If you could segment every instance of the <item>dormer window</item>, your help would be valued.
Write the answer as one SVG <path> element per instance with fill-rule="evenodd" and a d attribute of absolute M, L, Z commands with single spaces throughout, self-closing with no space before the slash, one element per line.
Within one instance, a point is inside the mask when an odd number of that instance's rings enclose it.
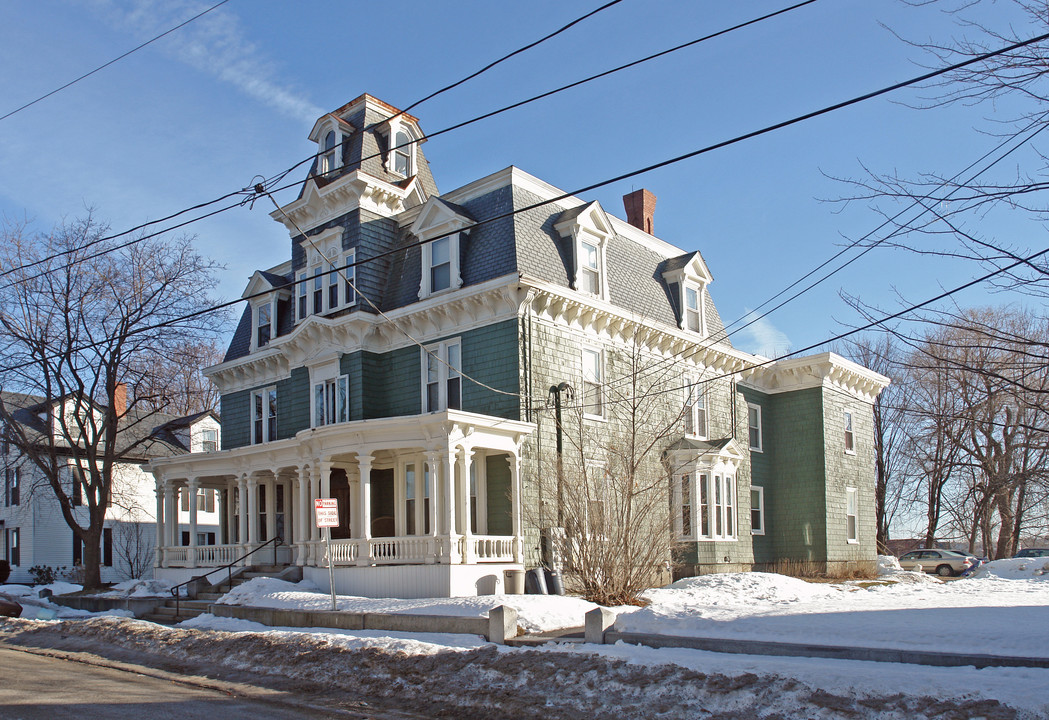
<path fill-rule="evenodd" d="M 414 140 L 408 132 L 404 130 L 400 130 L 394 134 L 394 141 L 392 150 L 393 160 L 393 171 L 396 173 L 405 177 L 411 177 L 414 173 Z"/>
<path fill-rule="evenodd" d="M 705 300 L 705 291 L 712 278 L 702 258 L 697 251 L 666 260 L 666 268 L 662 274 L 674 303 L 679 329 L 705 336 L 708 334 Z"/>
<path fill-rule="evenodd" d="M 702 299 L 703 295 L 703 291 L 702 286 L 692 283 L 685 283 L 684 290 L 684 321 L 685 329 L 705 335 L 704 328 L 704 308 Z"/>
<path fill-rule="evenodd" d="M 430 197 L 411 227 L 411 233 L 422 241 L 419 299 L 423 299 L 437 293 L 459 289 L 463 284 L 460 265 L 460 259 L 467 234 L 474 221 L 465 209 L 435 197 Z"/>
<path fill-rule="evenodd" d="M 601 268 L 599 247 L 589 242 L 581 241 L 580 267 L 577 279 L 577 284 L 580 291 L 600 296 L 601 284 Z"/>
<path fill-rule="evenodd" d="M 562 238 L 571 243 L 570 257 L 574 259 L 574 267 L 569 268 L 570 284 L 575 290 L 604 299 L 608 297 L 606 262 L 607 241 L 614 233 L 608 217 L 596 201 L 588 205 L 566 211 L 561 215 L 561 219 L 555 223 L 555 229 Z"/>
<path fill-rule="evenodd" d="M 269 302 L 258 307 L 256 311 L 257 320 L 256 325 L 256 348 L 262 348 L 268 344 L 272 336 L 272 308 Z"/>
<path fill-rule="evenodd" d="M 337 138 L 334 130 L 329 130 L 325 135 L 323 140 L 321 154 L 319 160 L 319 175 L 326 176 L 334 172 L 338 169 L 337 158 Z"/>
<path fill-rule="evenodd" d="M 430 260 L 429 264 L 430 280 L 430 292 L 437 292 L 448 289 L 450 285 L 451 265 L 451 237 L 444 237 L 432 242 L 430 246 Z"/>

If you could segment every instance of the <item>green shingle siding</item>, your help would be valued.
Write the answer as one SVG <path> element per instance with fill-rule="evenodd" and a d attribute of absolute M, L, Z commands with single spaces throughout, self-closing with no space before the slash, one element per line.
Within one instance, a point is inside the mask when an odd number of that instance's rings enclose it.
<path fill-rule="evenodd" d="M 421 392 L 420 385 L 421 361 L 419 348 L 412 346 L 382 354 L 363 352 L 361 363 L 361 394 L 363 402 L 362 416 L 366 419 L 417 414 L 421 411 Z"/>
<path fill-rule="evenodd" d="M 223 395 L 220 400 L 221 423 L 222 427 L 221 438 L 221 445 L 224 450 L 245 446 L 250 443 L 250 391 L 247 390 Z"/>
<path fill-rule="evenodd" d="M 463 372 L 479 382 L 503 392 L 495 392 L 464 377 L 462 387 L 462 404 L 465 411 L 510 419 L 519 419 L 520 411 L 519 397 L 520 383 L 518 348 L 519 340 L 517 319 L 513 319 L 484 327 L 461 334 Z"/>
<path fill-rule="evenodd" d="M 310 426 L 310 395 L 308 370 L 304 368 L 297 368 L 292 370 L 289 378 L 276 382 L 278 407 L 277 416 L 277 440 L 292 437 L 300 431 Z"/>

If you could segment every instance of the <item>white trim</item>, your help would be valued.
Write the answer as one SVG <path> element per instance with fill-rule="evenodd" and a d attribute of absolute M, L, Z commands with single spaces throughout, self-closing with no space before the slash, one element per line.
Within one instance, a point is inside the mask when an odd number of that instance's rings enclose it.
<path fill-rule="evenodd" d="M 858 489 L 853 487 L 846 487 L 845 491 L 846 495 L 846 510 L 845 514 L 846 534 L 846 540 L 847 544 L 859 544 L 859 529 L 858 525 L 859 505 Z M 849 518 L 853 518 L 853 532 L 850 536 L 849 527 Z M 849 511 L 849 505 L 850 497 L 854 506 L 852 514 Z"/>
<path fill-rule="evenodd" d="M 269 443 L 275 441 L 279 430 L 276 426 L 276 413 L 271 402 L 271 395 L 278 405 L 280 401 L 275 386 L 269 386 L 251 391 L 250 399 L 249 416 L 250 421 L 249 430 L 249 446 Z M 274 418 L 273 438 L 271 436 L 269 419 L 272 414 Z M 262 424 L 257 435 L 256 429 L 256 422 Z M 261 417 L 256 412 L 257 407 L 260 411 Z M 257 402 L 255 398 L 260 398 L 261 402 Z"/>
<path fill-rule="evenodd" d="M 605 356 L 604 349 L 598 346 L 583 344 L 580 348 L 580 394 L 579 401 L 582 408 L 582 414 L 585 419 L 598 420 L 606 420 L 605 412 L 606 404 L 604 393 L 604 386 L 607 382 Z M 598 395 L 597 402 L 600 412 L 595 414 L 587 409 L 594 405 L 587 403 L 586 394 L 586 388 L 588 383 L 596 386 Z M 585 359 L 588 355 L 596 356 L 597 366 L 597 377 L 593 380 L 586 379 L 587 367 Z"/>
<path fill-rule="evenodd" d="M 843 419 L 843 433 L 844 453 L 850 455 L 856 455 L 855 445 L 854 414 L 851 410 L 843 410 L 842 421 Z"/>
<path fill-rule="evenodd" d="M 452 381 L 457 379 L 458 406 L 450 409 L 460 409 L 462 405 L 462 343 L 458 336 L 427 346 L 420 352 L 421 368 L 421 413 L 426 414 L 445 411 L 449 408 L 450 390 L 452 386 Z M 431 408 L 429 390 L 431 383 L 436 391 L 435 406 Z M 451 348 L 456 348 L 458 364 L 457 369 L 450 354 Z M 430 375 L 431 368 L 436 375 L 432 381 Z"/>
<path fill-rule="evenodd" d="M 755 403 L 748 402 L 748 447 L 753 452 L 763 452 L 763 434 L 762 407 Z M 754 408 L 757 412 L 757 422 L 756 426 L 750 424 L 750 410 Z M 756 427 L 757 431 L 758 441 L 757 445 L 752 444 L 751 439 L 751 429 Z"/>
<path fill-rule="evenodd" d="M 751 535 L 766 535 L 766 520 L 764 496 L 764 486 L 750 485 L 751 496 L 751 513 L 756 509 L 759 511 L 760 523 L 760 529 L 755 530 L 753 523 L 753 514 L 751 517 Z M 758 508 L 754 508 L 753 503 L 753 493 L 758 493 L 759 501 Z"/>

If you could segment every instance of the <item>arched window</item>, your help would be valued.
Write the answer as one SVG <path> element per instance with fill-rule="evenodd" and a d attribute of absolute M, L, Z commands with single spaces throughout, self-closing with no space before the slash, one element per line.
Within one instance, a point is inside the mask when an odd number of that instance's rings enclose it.
<path fill-rule="evenodd" d="M 326 134 L 324 139 L 322 153 L 320 157 L 319 169 L 321 175 L 327 175 L 333 172 L 337 169 L 336 156 L 336 133 L 332 130 Z"/>
<path fill-rule="evenodd" d="M 408 178 L 413 174 L 413 139 L 409 133 L 403 130 L 399 130 L 395 135 L 393 151 L 393 171 Z"/>

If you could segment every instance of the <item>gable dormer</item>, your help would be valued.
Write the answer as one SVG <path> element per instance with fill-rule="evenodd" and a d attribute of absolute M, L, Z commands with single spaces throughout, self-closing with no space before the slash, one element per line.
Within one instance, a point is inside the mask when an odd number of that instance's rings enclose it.
<path fill-rule="evenodd" d="M 421 275 L 418 298 L 422 299 L 438 293 L 457 289 L 462 286 L 461 261 L 465 240 L 475 221 L 466 209 L 436 197 L 430 197 L 411 227 L 411 233 L 425 243 L 421 247 Z"/>
<path fill-rule="evenodd" d="M 418 172 L 418 148 L 425 139 L 415 118 L 405 113 L 397 113 L 380 125 L 379 130 L 384 136 L 386 140 L 386 146 L 383 159 L 386 171 L 405 179 L 415 177 Z"/>
<path fill-rule="evenodd" d="M 327 179 L 331 179 L 344 171 L 350 160 L 345 151 L 348 138 L 355 132 L 356 128 L 344 119 L 333 113 L 328 113 L 317 120 L 309 136 L 310 140 L 317 144 L 317 160 L 315 166 L 315 172 L 316 176 Z"/>
<path fill-rule="evenodd" d="M 573 289 L 608 300 L 608 287 L 606 259 L 608 239 L 614 235 L 611 221 L 598 202 L 594 201 L 586 205 L 568 210 L 561 214 L 554 226 L 559 235 L 569 244 L 569 269 L 570 285 Z"/>
<path fill-rule="evenodd" d="M 679 328 L 705 336 L 709 335 L 707 311 L 705 299 L 708 285 L 712 280 L 712 276 L 700 253 L 696 251 L 667 260 L 662 275 L 674 304 L 674 308 Z"/>
<path fill-rule="evenodd" d="M 289 301 L 291 296 L 289 288 L 290 283 L 285 277 L 264 271 L 255 271 L 242 295 L 242 299 L 247 300 L 251 309 L 252 329 L 250 348 L 251 352 L 264 348 L 278 333 L 278 322 L 280 303 Z"/>

